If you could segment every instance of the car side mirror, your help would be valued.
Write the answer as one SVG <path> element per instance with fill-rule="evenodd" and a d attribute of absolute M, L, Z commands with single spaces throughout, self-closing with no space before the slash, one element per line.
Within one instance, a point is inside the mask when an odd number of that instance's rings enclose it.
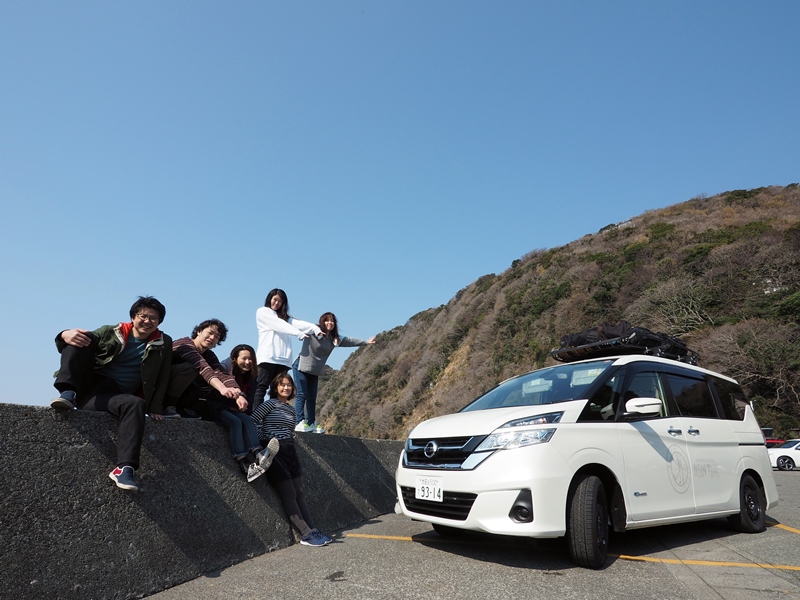
<path fill-rule="evenodd" d="M 654 416 L 659 414 L 662 409 L 662 401 L 656 398 L 638 397 L 626 401 L 625 406 L 626 416 Z"/>

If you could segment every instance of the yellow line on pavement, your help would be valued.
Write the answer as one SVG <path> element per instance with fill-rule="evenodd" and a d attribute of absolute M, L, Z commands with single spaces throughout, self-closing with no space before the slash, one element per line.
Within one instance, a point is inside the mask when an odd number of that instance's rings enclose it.
<path fill-rule="evenodd" d="M 609 554 L 609 556 L 631 561 L 648 562 L 667 564 L 675 564 L 701 566 L 721 566 L 732 567 L 755 568 L 773 569 L 795 571 L 800 571 L 800 566 L 784 565 L 776 565 L 760 563 L 744 563 L 738 562 L 716 561 L 669 559 L 623 555 L 615 555 Z"/>
<path fill-rule="evenodd" d="M 800 529 L 793 528 L 776 522 L 767 522 L 767 527 L 773 527 L 788 531 L 793 533 L 800 534 Z"/>
<path fill-rule="evenodd" d="M 770 569 L 794 571 L 800 571 L 800 566 L 786 565 L 775 565 L 763 563 L 750 563 L 719 561 L 668 559 L 659 558 L 609 554 L 610 557 L 631 561 L 700 566 L 715 566 Z M 467 540 L 460 540 L 441 538 L 417 538 L 406 536 L 396 536 L 365 534 L 347 533 L 346 537 L 414 542 L 437 543 L 452 543 L 469 544 L 474 543 Z M 800 531 L 777 524 L 770 525 L 783 528 L 799 533 Z"/>

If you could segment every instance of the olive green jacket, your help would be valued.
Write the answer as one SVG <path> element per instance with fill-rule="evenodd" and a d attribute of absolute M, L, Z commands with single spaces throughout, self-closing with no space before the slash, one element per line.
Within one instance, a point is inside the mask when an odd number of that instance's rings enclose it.
<path fill-rule="evenodd" d="M 149 338 L 144 353 L 142 363 L 142 388 L 139 395 L 145 400 L 145 409 L 148 414 L 163 414 L 164 408 L 164 400 L 168 386 L 172 359 L 172 338 L 157 329 Z M 103 326 L 93 331 L 98 340 L 98 346 L 95 356 L 95 369 L 111 362 L 124 349 L 128 336 L 131 335 L 132 322 Z M 55 340 L 58 351 L 62 351 L 66 345 L 60 333 Z"/>

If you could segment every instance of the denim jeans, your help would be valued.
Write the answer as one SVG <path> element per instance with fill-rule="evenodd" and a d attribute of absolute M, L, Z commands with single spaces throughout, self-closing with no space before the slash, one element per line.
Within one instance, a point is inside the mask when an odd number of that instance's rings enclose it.
<path fill-rule="evenodd" d="M 234 458 L 238 458 L 246 455 L 248 451 L 255 449 L 260 450 L 261 446 L 256 429 L 251 416 L 241 412 L 226 410 L 220 410 L 217 416 L 218 422 L 224 426 L 227 430 L 229 435 L 229 442 Z"/>
<path fill-rule="evenodd" d="M 304 420 L 309 424 L 316 422 L 315 412 L 319 378 L 315 375 L 303 372 L 299 370 L 299 359 L 293 363 L 292 370 L 296 388 L 295 408 L 296 418 L 296 424 Z"/>

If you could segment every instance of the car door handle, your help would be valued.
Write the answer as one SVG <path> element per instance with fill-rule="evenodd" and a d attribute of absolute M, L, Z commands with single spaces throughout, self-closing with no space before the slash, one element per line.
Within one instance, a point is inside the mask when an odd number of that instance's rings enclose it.
<path fill-rule="evenodd" d="M 682 431 L 681 429 L 677 429 L 673 427 L 668 428 L 668 433 L 673 436 L 675 436 L 682 435 Z"/>
<path fill-rule="evenodd" d="M 700 430 L 695 428 L 691 426 L 686 430 L 689 435 L 696 436 L 700 434 Z"/>

